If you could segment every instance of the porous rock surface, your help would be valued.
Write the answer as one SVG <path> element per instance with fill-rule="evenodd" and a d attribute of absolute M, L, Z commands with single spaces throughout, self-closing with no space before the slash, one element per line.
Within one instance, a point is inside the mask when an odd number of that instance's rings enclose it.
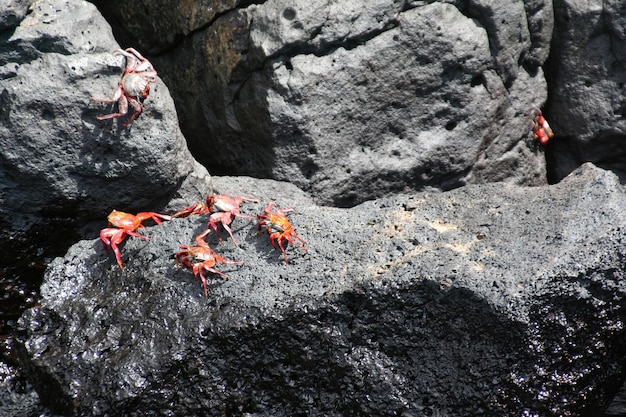
<path fill-rule="evenodd" d="M 76 231 L 89 220 L 104 219 L 113 208 L 125 211 L 154 210 L 165 207 L 171 198 L 195 199 L 211 191 L 210 177 L 205 169 L 192 158 L 178 125 L 175 106 L 167 88 L 159 78 L 145 103 L 144 114 L 127 128 L 121 126 L 122 120 L 97 121 L 96 116 L 116 111 L 117 107 L 92 101 L 91 96 L 111 98 L 123 74 L 124 58 L 112 52 L 119 47 L 108 24 L 93 4 L 78 0 L 20 1 L 0 2 L 0 27 L 2 34 L 0 57 L 0 258 L 4 270 L 22 264 L 42 263 L 43 257 L 67 248 L 76 238 Z"/>
<path fill-rule="evenodd" d="M 110 98 L 121 78 L 125 60 L 112 52 L 119 46 L 113 37 L 110 28 L 94 6 L 86 2 L 73 1 L 33 2 L 30 12 L 20 20 L 5 18 L 4 23 L 13 25 L 0 53 L 0 76 L 2 80 L 0 92 L 0 194 L 3 202 L 0 208 L 0 221 L 13 229 L 28 228 L 45 216 L 74 214 L 82 219 L 105 215 L 113 208 L 135 210 L 159 204 L 178 189 L 191 172 L 206 173 L 205 169 L 197 166 L 186 147 L 185 139 L 179 129 L 173 102 L 165 85 L 159 79 L 146 102 L 144 115 L 127 128 L 121 128 L 121 121 L 98 121 L 95 116 L 113 112 L 115 108 L 91 101 L 92 96 Z"/>
<path fill-rule="evenodd" d="M 180 111 L 181 127 L 196 158 L 213 172 L 273 178 L 294 183 L 326 205 L 349 206 L 379 196 L 408 190 L 449 189 L 471 182 L 503 181 L 529 185 L 545 184 L 544 155 L 533 146 L 528 125 L 535 109 L 543 106 L 548 93 L 541 66 L 548 55 L 553 23 L 551 1 L 452 1 L 448 2 L 381 0 L 342 1 L 316 0 L 273 0 L 249 2 L 207 0 L 195 2 L 158 1 L 108 2 L 95 0 L 123 43 L 136 44 L 153 53 Z M 157 16 L 172 15 L 171 19 L 140 19 L 146 9 Z"/>
<path fill-rule="evenodd" d="M 241 212 L 254 216 L 270 201 L 297 210 L 288 217 L 307 243 L 308 252 L 288 246 L 288 265 L 251 220 L 236 219 L 233 224 L 239 249 L 225 236 L 221 243 L 210 233 L 209 242 L 224 258 L 244 261 L 243 265 L 218 265 L 231 279 L 210 278 L 207 298 L 189 270 L 177 269 L 172 255 L 206 227 L 206 216 L 191 216 L 144 229 L 150 241 L 129 238 L 123 247 L 123 271 L 97 239 L 77 242 L 64 257 L 55 259 L 46 274 L 40 306 L 26 312 L 21 320 L 23 357 L 44 402 L 57 412 L 75 415 L 252 415 L 263 416 L 320 415 L 400 415 L 573 416 L 596 415 L 607 405 L 623 375 L 625 328 L 626 192 L 614 174 L 587 164 L 557 185 L 529 188 L 512 185 L 471 185 L 447 192 L 423 192 L 378 199 L 347 209 L 319 206 L 290 184 L 239 177 L 213 177 L 217 191 L 260 199 L 260 203 L 244 203 Z"/>
<path fill-rule="evenodd" d="M 531 143 L 529 117 L 548 97 L 541 65 L 547 62 L 551 99 L 545 111 L 557 134 L 546 149 L 554 178 L 561 179 L 587 159 L 620 173 L 623 169 L 622 125 L 623 7 L 620 2 L 557 2 L 555 38 L 552 2 L 539 0 L 403 1 L 167 1 L 95 2 L 114 27 L 118 42 L 146 53 L 162 77 L 152 89 L 144 114 L 126 130 L 116 121 L 97 122 L 94 117 L 113 110 L 89 98 L 110 96 L 119 81 L 123 64 L 109 26 L 90 3 L 76 0 L 0 1 L 0 274 L 20 256 L 28 264 L 44 265 L 48 254 L 37 249 L 45 239 L 61 246 L 77 239 L 61 232 L 65 220 L 70 231 L 94 217 L 98 225 L 48 269 L 40 306 L 28 311 L 21 321 L 22 369 L 48 410 L 39 412 L 33 393 L 9 394 L 15 404 L 1 404 L 0 413 L 22 408 L 15 414 L 112 415 L 510 415 L 598 416 L 624 378 L 624 191 L 614 174 L 587 165 L 556 186 L 528 189 L 511 184 L 537 185 L 546 183 L 543 151 Z M 229 241 L 209 241 L 225 258 L 245 261 L 244 265 L 217 265 L 231 280 L 210 279 L 208 299 L 190 272 L 175 267 L 173 254 L 205 228 L 206 218 L 179 219 L 142 230 L 152 241 L 129 238 L 123 246 L 124 271 L 95 238 L 110 209 L 174 211 L 211 193 L 210 176 L 191 158 L 177 124 L 177 116 L 195 155 L 212 170 L 290 180 L 310 194 L 286 183 L 245 178 L 217 178 L 218 191 L 260 198 L 260 204 L 245 203 L 242 211 L 255 216 L 270 199 L 297 210 L 289 216 L 309 245 L 308 253 L 289 246 L 289 265 L 250 221 L 234 221 L 240 251 Z M 474 185 L 449 192 L 399 194 L 344 210 L 317 205 L 321 202 L 347 206 L 394 192 L 443 189 L 499 180 L 511 185 Z M 15 244 L 22 238 L 34 248 Z"/>

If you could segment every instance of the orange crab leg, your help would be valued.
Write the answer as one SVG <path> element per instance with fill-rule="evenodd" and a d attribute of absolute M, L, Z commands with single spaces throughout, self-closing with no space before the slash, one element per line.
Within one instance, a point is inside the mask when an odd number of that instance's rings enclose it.
<path fill-rule="evenodd" d="M 128 112 L 128 103 L 134 109 L 134 113 L 124 122 L 122 124 L 123 127 L 127 127 L 130 123 L 138 118 L 142 114 L 143 110 L 143 104 L 137 100 L 130 97 L 125 100 L 127 102 L 126 107 L 126 115 Z M 125 109 L 122 109 L 122 99 L 120 99 L 120 113 Z"/>
<path fill-rule="evenodd" d="M 111 101 L 103 99 L 95 99 L 93 100 L 101 101 L 107 103 L 113 103 L 116 101 L 118 102 L 118 112 L 105 115 L 96 116 L 97 120 L 103 120 L 115 118 L 122 117 L 128 113 L 128 100 L 125 95 L 122 94 L 118 99 L 118 100 Z M 119 88 L 121 89 L 121 85 Z"/>
<path fill-rule="evenodd" d="M 208 213 L 208 208 L 206 204 L 202 202 L 193 205 L 185 208 L 172 215 L 173 218 L 180 217 L 187 217 L 191 215 L 199 215 L 203 214 Z"/>
<path fill-rule="evenodd" d="M 225 279 L 229 279 L 228 275 L 227 275 L 211 267 L 204 265 L 204 263 L 198 263 L 193 266 L 193 272 L 197 279 L 202 282 L 204 290 L 205 296 L 208 296 L 207 283 L 207 279 L 204 274 L 204 270 L 217 274 L 221 276 Z"/>
<path fill-rule="evenodd" d="M 304 251 L 308 251 L 306 247 L 306 242 L 299 236 L 294 232 L 289 236 L 285 236 L 285 240 L 286 239 L 291 243 L 296 246 L 304 250 Z M 302 243 L 299 243 L 293 240 L 292 237 L 293 237 L 297 239 Z"/>
<path fill-rule="evenodd" d="M 208 225 L 207 223 L 207 228 L 212 228 L 218 236 L 219 241 L 223 241 L 218 232 L 218 223 L 221 223 L 224 228 L 228 233 L 236 246 L 238 245 L 234 237 L 231 229 L 228 225 L 231 223 L 235 216 L 228 212 L 217 212 L 210 215 Z"/>
<path fill-rule="evenodd" d="M 281 237 L 281 232 L 275 232 L 270 235 L 270 241 L 273 247 L 276 249 L 276 242 L 278 242 L 278 245 L 283 255 L 285 262 L 288 263 L 288 260 L 285 249 L 282 243 L 283 239 L 285 238 Z"/>
<path fill-rule="evenodd" d="M 116 49 L 114 52 L 118 53 L 124 56 L 131 62 L 130 67 L 126 72 L 141 72 L 156 78 L 157 74 L 153 67 L 151 63 L 136 50 L 131 47 L 124 50 L 120 49 Z"/>
<path fill-rule="evenodd" d="M 102 98 L 92 97 L 91 99 L 94 101 L 102 102 L 107 104 L 111 104 L 115 103 L 119 100 L 122 95 L 123 89 L 122 83 L 119 83 L 117 88 L 114 93 L 112 98 L 110 99 L 106 98 Z"/>
<path fill-rule="evenodd" d="M 121 253 L 118 245 L 122 243 L 126 237 L 128 235 L 140 238 L 145 240 L 149 240 L 149 238 L 133 231 L 123 230 L 125 229 L 110 228 L 106 228 L 101 230 L 100 237 L 105 247 L 105 251 L 109 247 L 113 250 L 118 264 L 121 269 L 123 269 L 123 265 L 121 259 Z"/>
<path fill-rule="evenodd" d="M 156 222 L 154 223 L 160 224 L 162 223 L 160 219 L 167 220 L 171 220 L 172 216 L 162 214 L 154 212 L 140 212 L 136 214 L 136 217 L 142 222 L 149 219 L 151 219 Z"/>

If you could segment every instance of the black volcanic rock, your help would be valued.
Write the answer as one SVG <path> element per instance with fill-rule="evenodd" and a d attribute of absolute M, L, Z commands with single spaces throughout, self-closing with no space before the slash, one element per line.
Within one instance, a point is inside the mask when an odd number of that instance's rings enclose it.
<path fill-rule="evenodd" d="M 209 243 L 225 258 L 245 261 L 244 265 L 218 265 L 231 279 L 210 278 L 208 298 L 189 270 L 177 269 L 172 255 L 206 227 L 206 216 L 177 219 L 145 229 L 150 242 L 130 238 L 123 247 L 124 270 L 120 270 L 98 240 L 81 241 L 52 263 L 44 281 L 41 304 L 23 315 L 23 356 L 44 402 L 60 413 L 100 415 L 141 413 L 157 415 L 401 415 L 520 415 L 524 412 L 568 416 L 592 415 L 606 406 L 620 383 L 625 351 L 624 231 L 626 226 L 626 193 L 614 175 L 587 164 L 558 185 L 529 188 L 510 185 L 474 185 L 443 193 L 418 193 L 380 199 L 347 209 L 318 206 L 292 186 L 263 179 L 213 177 L 219 192 L 258 198 L 262 202 L 242 204 L 243 213 L 255 215 L 270 201 L 297 210 L 288 217 L 308 245 L 308 252 L 288 246 L 288 265 L 251 220 L 236 219 L 233 225 L 240 248 L 209 233 Z"/>
<path fill-rule="evenodd" d="M 624 90 L 626 78 L 626 3 L 618 0 L 611 0 L 594 5 L 579 1 L 555 2 L 555 24 L 551 55 L 546 67 L 550 98 L 546 110 L 553 127 L 560 137 L 549 146 L 548 161 L 550 165 L 549 174 L 553 182 L 559 181 L 584 162 L 591 162 L 606 169 L 610 169 L 626 178 L 626 97 Z"/>
<path fill-rule="evenodd" d="M 234 0 L 95 2 L 114 30 L 90 2 L 75 0 L 0 2 L 0 291 L 29 297 L 0 310 L 0 327 L 11 330 L 26 305 L 17 336 L 0 334 L 0 359 L 19 364 L 19 376 L 7 378 L 11 365 L 0 361 L 0 415 L 336 415 L 598 416 L 624 381 L 624 246 L 623 81 L 624 6 L 613 0 L 596 7 L 584 1 L 552 2 L 542 0 L 400 1 L 242 1 Z M 209 276 L 208 298 L 189 270 L 176 268 L 173 255 L 206 228 L 206 215 L 174 220 L 139 230 L 152 240 L 127 239 L 122 245 L 123 271 L 97 238 L 110 210 L 173 212 L 204 198 L 214 190 L 207 168 L 214 172 L 273 178 L 215 177 L 216 192 L 259 198 L 260 203 L 244 203 L 241 211 L 255 217 L 270 200 L 296 211 L 288 215 L 309 251 L 288 246 L 288 265 L 254 221 L 237 218 L 232 224 L 239 248 L 222 231 L 223 243 L 212 232 L 207 239 L 219 254 L 244 265 L 216 265 L 230 280 Z M 95 117 L 112 109 L 89 98 L 110 96 L 121 78 L 124 60 L 112 52 L 120 46 L 138 48 L 160 72 L 140 118 L 124 129 L 119 120 L 98 122 Z M 529 119 L 548 99 L 544 112 L 556 134 L 545 149 L 533 142 Z M 48 266 L 39 301 L 36 278 Z M 547 187 L 546 164 L 553 180 L 563 182 Z M 25 278 L 36 281 L 26 290 L 18 285 Z"/>

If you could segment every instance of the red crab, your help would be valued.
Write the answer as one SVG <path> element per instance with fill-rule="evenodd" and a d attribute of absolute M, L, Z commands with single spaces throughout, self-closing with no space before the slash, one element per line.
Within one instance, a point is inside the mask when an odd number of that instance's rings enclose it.
<path fill-rule="evenodd" d="M 287 218 L 285 213 L 295 211 L 292 209 L 288 208 L 272 210 L 276 202 L 270 202 L 264 209 L 265 214 L 258 214 L 257 216 L 260 221 L 258 224 L 258 232 L 263 226 L 268 233 L 272 245 L 275 249 L 277 243 L 282 252 L 286 263 L 288 263 L 288 259 L 283 245 L 286 240 L 306 251 L 306 243 L 301 237 L 296 234 L 295 230 Z M 299 242 L 294 241 L 295 237 Z"/>
<path fill-rule="evenodd" d="M 231 224 L 235 217 L 250 219 L 254 217 L 241 214 L 239 210 L 240 205 L 245 201 L 258 203 L 258 200 L 245 197 L 237 196 L 233 197 L 225 194 L 214 194 L 207 197 L 206 203 L 197 203 L 174 214 L 173 217 L 186 217 L 193 214 L 203 214 L 210 213 L 207 229 L 212 228 L 218 235 L 218 240 L 222 240 L 218 232 L 218 223 L 221 223 L 224 228 L 229 234 L 236 246 L 238 246 L 231 229 L 229 225 Z"/>
<path fill-rule="evenodd" d="M 109 225 L 114 227 L 102 229 L 100 233 L 100 237 L 106 249 L 110 248 L 114 251 L 119 267 L 123 268 L 120 251 L 118 246 L 128 235 L 140 238 L 145 240 L 149 240 L 149 238 L 136 232 L 137 228 L 144 227 L 142 222 L 149 219 L 154 220 L 157 224 L 161 223 L 160 219 L 171 220 L 170 216 L 152 212 L 141 212 L 136 215 L 114 210 L 108 216 Z"/>
<path fill-rule="evenodd" d="M 203 284 L 205 296 L 208 294 L 205 272 L 211 272 L 219 275 L 228 280 L 228 276 L 214 268 L 218 262 L 225 264 L 242 264 L 242 261 L 227 260 L 216 253 L 203 239 L 210 231 L 209 228 L 194 239 L 198 246 L 181 246 L 181 251 L 176 254 L 176 264 L 179 268 L 181 264 L 192 271 L 197 280 Z"/>
<path fill-rule="evenodd" d="M 157 73 L 150 62 L 132 47 L 125 50 L 118 49 L 114 51 L 121 54 L 126 57 L 126 67 L 121 80 L 111 99 L 92 97 L 92 100 L 111 104 L 118 103 L 118 112 L 105 115 L 97 116 L 97 120 L 102 120 L 126 116 L 129 104 L 135 111 L 126 122 L 121 125 L 127 127 L 131 122 L 139 117 L 143 110 L 143 101 L 148 97 L 150 89 L 150 83 L 155 83 L 157 79 Z"/>
<path fill-rule="evenodd" d="M 554 134 L 547 121 L 543 116 L 541 110 L 537 110 L 537 114 L 535 120 L 531 120 L 533 132 L 535 139 L 545 146 L 548 142 L 554 135 Z"/>

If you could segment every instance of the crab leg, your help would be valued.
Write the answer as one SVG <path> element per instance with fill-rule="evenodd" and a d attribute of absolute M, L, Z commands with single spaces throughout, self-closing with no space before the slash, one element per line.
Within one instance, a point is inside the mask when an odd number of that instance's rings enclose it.
<path fill-rule="evenodd" d="M 132 106 L 134 110 L 134 112 L 128 120 L 123 123 L 122 124 L 123 127 L 127 127 L 131 122 L 135 120 L 142 114 L 143 110 L 143 105 L 139 101 L 132 98 L 127 99 L 129 100 L 124 100 Z M 122 104 L 122 100 L 120 100 L 120 113 L 122 110 L 121 106 Z M 128 112 L 127 107 L 126 109 L 126 113 L 122 113 L 125 114 Z"/>
<path fill-rule="evenodd" d="M 103 98 L 91 97 L 91 100 L 101 102 L 108 104 L 112 104 L 117 102 L 122 96 L 123 88 L 122 84 L 120 83 L 115 91 L 113 96 L 111 99 L 105 98 Z"/>
<path fill-rule="evenodd" d="M 147 240 L 150 238 L 135 232 L 121 229 L 113 228 L 105 228 L 100 232 L 100 237 L 105 247 L 105 251 L 109 246 L 113 250 L 118 264 L 121 269 L 123 269 L 120 250 L 118 246 L 125 238 L 127 234 L 128 235 Z"/>
<path fill-rule="evenodd" d="M 128 99 L 124 95 L 120 95 L 118 102 L 118 112 L 105 115 L 102 115 L 95 117 L 99 120 L 104 120 L 114 118 L 122 117 L 128 113 Z M 114 103 L 116 100 L 109 101 L 104 99 L 100 99 L 96 101 L 101 101 L 107 103 Z"/>

